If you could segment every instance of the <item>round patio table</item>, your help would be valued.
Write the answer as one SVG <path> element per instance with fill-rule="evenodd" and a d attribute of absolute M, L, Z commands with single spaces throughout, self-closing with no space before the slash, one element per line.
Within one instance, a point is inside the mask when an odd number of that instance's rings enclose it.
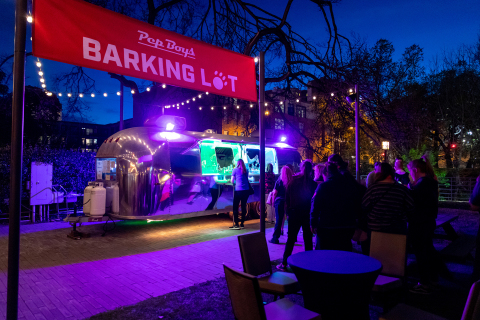
<path fill-rule="evenodd" d="M 310 310 L 320 313 L 323 319 L 369 319 L 369 306 L 370 294 L 376 279 L 382 268 L 382 264 L 376 259 L 360 254 L 345 251 L 327 250 L 314 250 L 297 253 L 288 258 L 288 262 L 297 277 L 303 294 L 305 307 Z"/>

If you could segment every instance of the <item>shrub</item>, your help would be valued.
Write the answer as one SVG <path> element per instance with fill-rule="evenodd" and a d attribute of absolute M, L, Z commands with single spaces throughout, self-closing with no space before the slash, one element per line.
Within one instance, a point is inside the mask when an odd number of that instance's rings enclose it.
<path fill-rule="evenodd" d="M 49 163 L 53 165 L 53 185 L 61 185 L 68 192 L 82 193 L 88 182 L 95 180 L 95 153 L 82 152 L 78 151 L 57 149 L 53 149 L 43 146 L 25 146 L 23 150 L 22 177 L 22 199 L 25 200 L 29 199 L 29 192 L 26 188 L 26 182 L 31 180 L 31 162 L 38 162 Z M 3 200 L 9 198 L 10 186 L 10 146 L 0 148 L 0 184 L 4 186 L 0 191 L 1 209 L 4 213 L 7 209 Z"/>

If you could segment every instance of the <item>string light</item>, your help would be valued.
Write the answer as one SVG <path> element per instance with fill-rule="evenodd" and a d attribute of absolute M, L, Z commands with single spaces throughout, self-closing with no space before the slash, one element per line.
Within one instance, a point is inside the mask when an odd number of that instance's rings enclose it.
<path fill-rule="evenodd" d="M 199 110 L 202 110 L 202 107 L 199 107 Z"/>
<path fill-rule="evenodd" d="M 214 110 L 214 107 L 212 105 L 211 110 Z"/>
<path fill-rule="evenodd" d="M 253 104 L 250 104 L 250 108 L 253 108 Z"/>
<path fill-rule="evenodd" d="M 188 100 L 185 102 L 190 103 L 190 101 Z"/>
<path fill-rule="evenodd" d="M 32 23 L 33 21 L 33 17 L 30 15 L 27 16 L 27 21 L 28 23 Z"/>
<path fill-rule="evenodd" d="M 62 93 L 58 93 L 58 96 L 61 97 L 62 97 Z"/>
<path fill-rule="evenodd" d="M 163 83 L 162 88 L 165 89 L 166 87 L 165 83 L 164 85 Z"/>
<path fill-rule="evenodd" d="M 227 108 L 226 106 L 223 107 L 225 111 Z"/>
<path fill-rule="evenodd" d="M 150 91 L 150 87 L 147 87 L 146 90 L 147 91 L 149 92 Z"/>
<path fill-rule="evenodd" d="M 135 90 L 133 88 L 131 91 L 132 94 L 135 94 Z"/>
<path fill-rule="evenodd" d="M 241 106 L 237 105 L 237 109 L 241 108 L 239 107 Z"/>
<path fill-rule="evenodd" d="M 103 96 L 106 97 L 107 97 L 107 93 L 104 93 Z"/>
<path fill-rule="evenodd" d="M 41 84 L 42 88 L 46 88 L 46 84 L 42 84 L 42 86 Z"/>
<path fill-rule="evenodd" d="M 70 97 L 73 95 L 70 93 L 68 93 L 67 96 Z"/>
<path fill-rule="evenodd" d="M 84 94 L 83 96 L 83 93 L 80 93 L 79 96 L 81 98 L 83 98 Z"/>
<path fill-rule="evenodd" d="M 43 76 L 43 72 L 41 71 L 40 71 L 37 73 L 41 76 Z"/>
<path fill-rule="evenodd" d="M 196 99 L 197 98 L 193 97 L 192 100 L 195 101 Z"/>
<path fill-rule="evenodd" d="M 42 66 L 41 62 L 37 61 L 36 66 L 40 68 Z"/>
<path fill-rule="evenodd" d="M 45 81 L 42 77 L 40 80 L 41 83 L 44 83 Z"/>
<path fill-rule="evenodd" d="M 91 95 L 92 98 L 96 96 L 95 95 L 93 92 Z"/>
<path fill-rule="evenodd" d="M 210 92 L 206 92 L 206 95 L 210 94 L 208 93 Z"/>
<path fill-rule="evenodd" d="M 118 90 L 117 95 L 120 96 L 121 94 L 120 90 L 119 92 Z"/>

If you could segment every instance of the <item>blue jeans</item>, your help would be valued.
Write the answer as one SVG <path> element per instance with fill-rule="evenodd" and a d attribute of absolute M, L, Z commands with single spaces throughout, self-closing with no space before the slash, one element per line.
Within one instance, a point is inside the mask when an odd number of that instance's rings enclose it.
<path fill-rule="evenodd" d="M 283 200 L 281 201 L 275 202 L 274 207 L 275 205 L 275 210 L 276 218 L 274 230 L 273 234 L 272 239 L 278 240 L 281 234 L 281 229 L 283 220 L 285 213 L 285 201 Z"/>

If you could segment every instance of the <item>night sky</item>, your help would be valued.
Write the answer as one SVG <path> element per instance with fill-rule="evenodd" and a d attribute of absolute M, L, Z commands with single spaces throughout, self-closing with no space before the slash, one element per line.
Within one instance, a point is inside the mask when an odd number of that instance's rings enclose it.
<path fill-rule="evenodd" d="M 391 40 L 396 50 L 394 58 L 399 58 L 406 47 L 416 43 L 424 49 L 425 64 L 426 68 L 434 56 L 454 49 L 463 44 L 474 44 L 480 33 L 480 0 L 459 0 L 454 2 L 442 0 L 412 0 L 396 1 L 374 0 L 343 0 L 333 6 L 339 33 L 349 37 L 355 33 L 371 45 L 381 38 Z M 89 116 L 93 122 L 104 124 L 119 121 L 119 100 L 115 93 L 119 88 L 118 81 L 111 79 L 106 73 L 92 70 L 89 74 L 97 80 L 97 87 L 101 92 L 94 98 L 84 98 L 91 102 Z M 288 20 L 295 30 L 315 43 L 322 43 L 325 38 L 326 26 L 323 22 L 322 15 L 314 4 L 306 0 L 302 1 L 296 0 L 293 4 Z M 1 0 L 0 19 L 0 57 L 13 54 L 14 24 L 14 0 Z M 42 59 L 48 89 L 54 74 L 70 70 L 71 66 L 61 63 Z M 26 67 L 26 85 L 40 86 L 38 71 L 35 65 L 36 58 L 28 57 Z M 283 15 L 284 0 L 262 0 L 262 7 L 278 15 Z M 125 99 L 125 119 L 132 117 L 132 97 L 126 90 Z M 27 51 L 31 51 L 31 42 L 27 40 Z M 104 92 L 110 93 L 107 98 L 100 95 Z M 31 36 L 29 31 L 27 39 Z"/>

